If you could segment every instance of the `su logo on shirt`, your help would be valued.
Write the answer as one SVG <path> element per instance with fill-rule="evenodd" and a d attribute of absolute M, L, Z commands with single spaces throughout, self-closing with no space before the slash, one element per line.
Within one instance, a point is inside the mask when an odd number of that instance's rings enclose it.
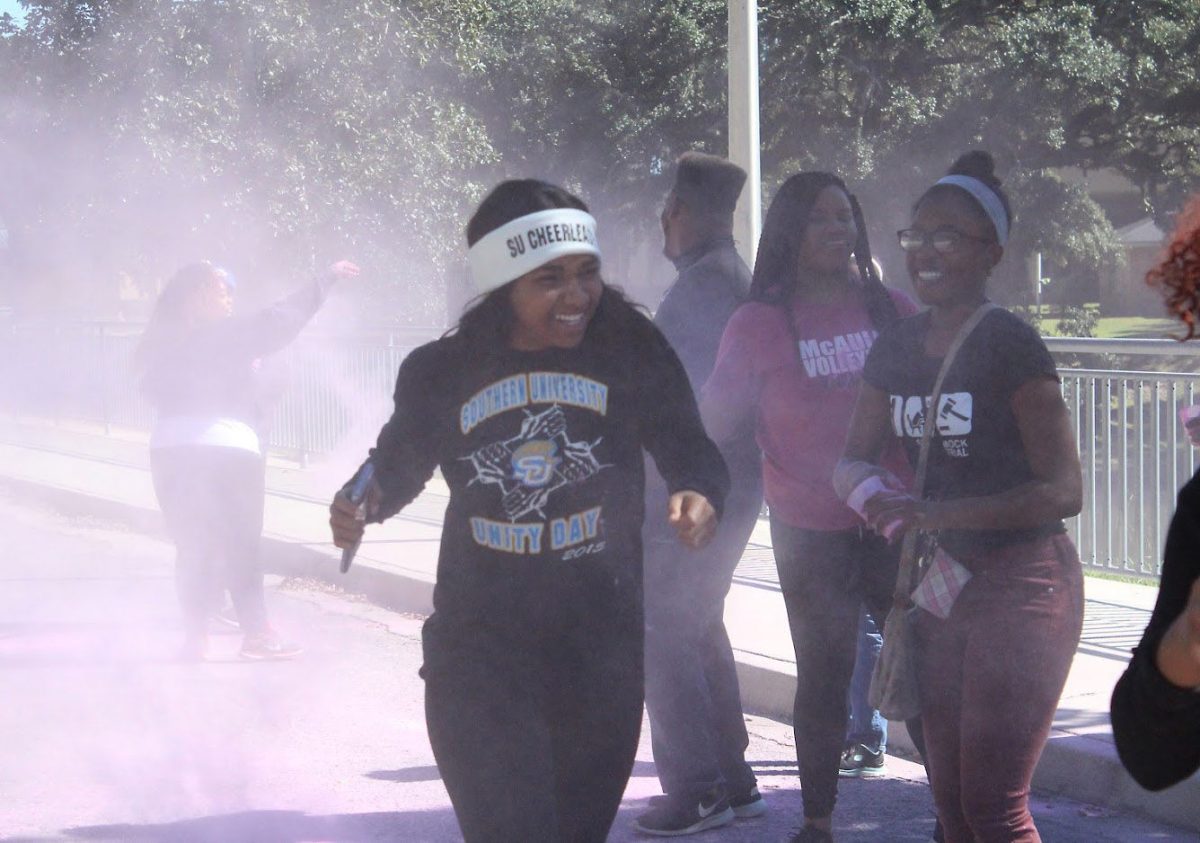
<path fill-rule="evenodd" d="M 515 450 L 512 457 L 513 477 L 528 487 L 537 488 L 547 485 L 554 477 L 555 471 L 562 461 L 557 455 L 558 448 L 555 442 L 544 440 L 529 441 Z"/>

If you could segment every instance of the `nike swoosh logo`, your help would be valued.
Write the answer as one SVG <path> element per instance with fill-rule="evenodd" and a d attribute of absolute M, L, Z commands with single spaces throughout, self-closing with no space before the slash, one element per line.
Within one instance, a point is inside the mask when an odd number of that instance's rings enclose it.
<path fill-rule="evenodd" d="M 707 806 L 701 801 L 698 806 L 698 811 L 700 819 L 705 819 L 712 815 L 719 803 L 719 800 Z"/>

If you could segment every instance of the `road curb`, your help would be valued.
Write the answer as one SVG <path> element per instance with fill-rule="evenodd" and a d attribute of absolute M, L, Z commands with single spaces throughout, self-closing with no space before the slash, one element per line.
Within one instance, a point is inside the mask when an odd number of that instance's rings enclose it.
<path fill-rule="evenodd" d="M 1111 743 L 1055 729 L 1048 740 L 1034 778 L 1033 787 L 1080 801 L 1122 810 L 1200 832 L 1200 778 L 1195 777 L 1162 793 L 1151 793 L 1138 786 L 1123 769 Z M 432 611 L 433 582 L 359 560 L 344 576 L 338 569 L 339 552 L 335 548 L 307 545 L 264 536 L 261 557 L 266 572 L 322 580 L 391 610 L 427 614 Z M 159 511 L 73 489 L 0 474 L 0 487 L 14 492 L 20 500 L 41 502 L 66 515 L 98 517 L 117 521 L 146 534 L 166 538 Z M 746 712 L 785 722 L 791 722 L 796 679 L 793 664 L 734 649 L 742 699 Z M 915 759 L 916 753 L 903 723 L 890 723 L 888 752 Z"/>

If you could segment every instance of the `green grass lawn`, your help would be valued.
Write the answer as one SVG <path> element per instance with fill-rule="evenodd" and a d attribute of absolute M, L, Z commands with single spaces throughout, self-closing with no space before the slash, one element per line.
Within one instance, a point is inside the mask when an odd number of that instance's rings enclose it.
<path fill-rule="evenodd" d="M 1137 317 L 1110 317 L 1098 319 L 1095 336 L 1105 338 L 1174 338 L 1179 335 L 1180 325 L 1178 321 L 1165 318 Z"/>
<path fill-rule="evenodd" d="M 1159 578 L 1111 572 L 1089 566 L 1084 564 L 1083 571 L 1085 576 L 1099 579 L 1145 586 L 1158 586 Z"/>
<path fill-rule="evenodd" d="M 1177 321 L 1166 318 L 1129 316 L 1125 317 L 1099 317 L 1095 331 L 1096 338 L 1129 338 L 1162 339 L 1176 338 L 1181 327 Z M 1039 324 L 1040 332 L 1045 336 L 1060 336 L 1057 314 L 1050 315 L 1055 310 L 1044 306 Z M 1089 309 L 1093 309 L 1096 305 L 1089 305 Z"/>

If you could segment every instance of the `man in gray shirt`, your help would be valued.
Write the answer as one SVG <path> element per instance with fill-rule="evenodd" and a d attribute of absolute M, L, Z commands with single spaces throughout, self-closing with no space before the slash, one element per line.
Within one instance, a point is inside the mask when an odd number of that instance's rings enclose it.
<path fill-rule="evenodd" d="M 762 505 L 761 456 L 750 428 L 743 437 L 721 449 L 733 481 L 717 536 L 703 552 L 688 551 L 660 527 L 668 493 L 651 464 L 647 464 L 647 516 L 645 529 L 646 695 L 656 767 L 665 796 L 651 799 L 651 809 L 636 820 L 637 829 L 652 835 L 680 836 L 727 824 L 737 817 L 757 816 L 766 810 L 744 755 L 748 743 L 732 649 L 723 623 L 724 599 Z M 680 358 L 697 395 L 713 369 L 725 324 L 747 296 L 752 275 L 736 251 L 732 234 L 733 213 L 747 174 L 724 158 L 692 152 L 680 157 L 662 215 L 665 254 L 679 271 L 654 319 Z"/>

